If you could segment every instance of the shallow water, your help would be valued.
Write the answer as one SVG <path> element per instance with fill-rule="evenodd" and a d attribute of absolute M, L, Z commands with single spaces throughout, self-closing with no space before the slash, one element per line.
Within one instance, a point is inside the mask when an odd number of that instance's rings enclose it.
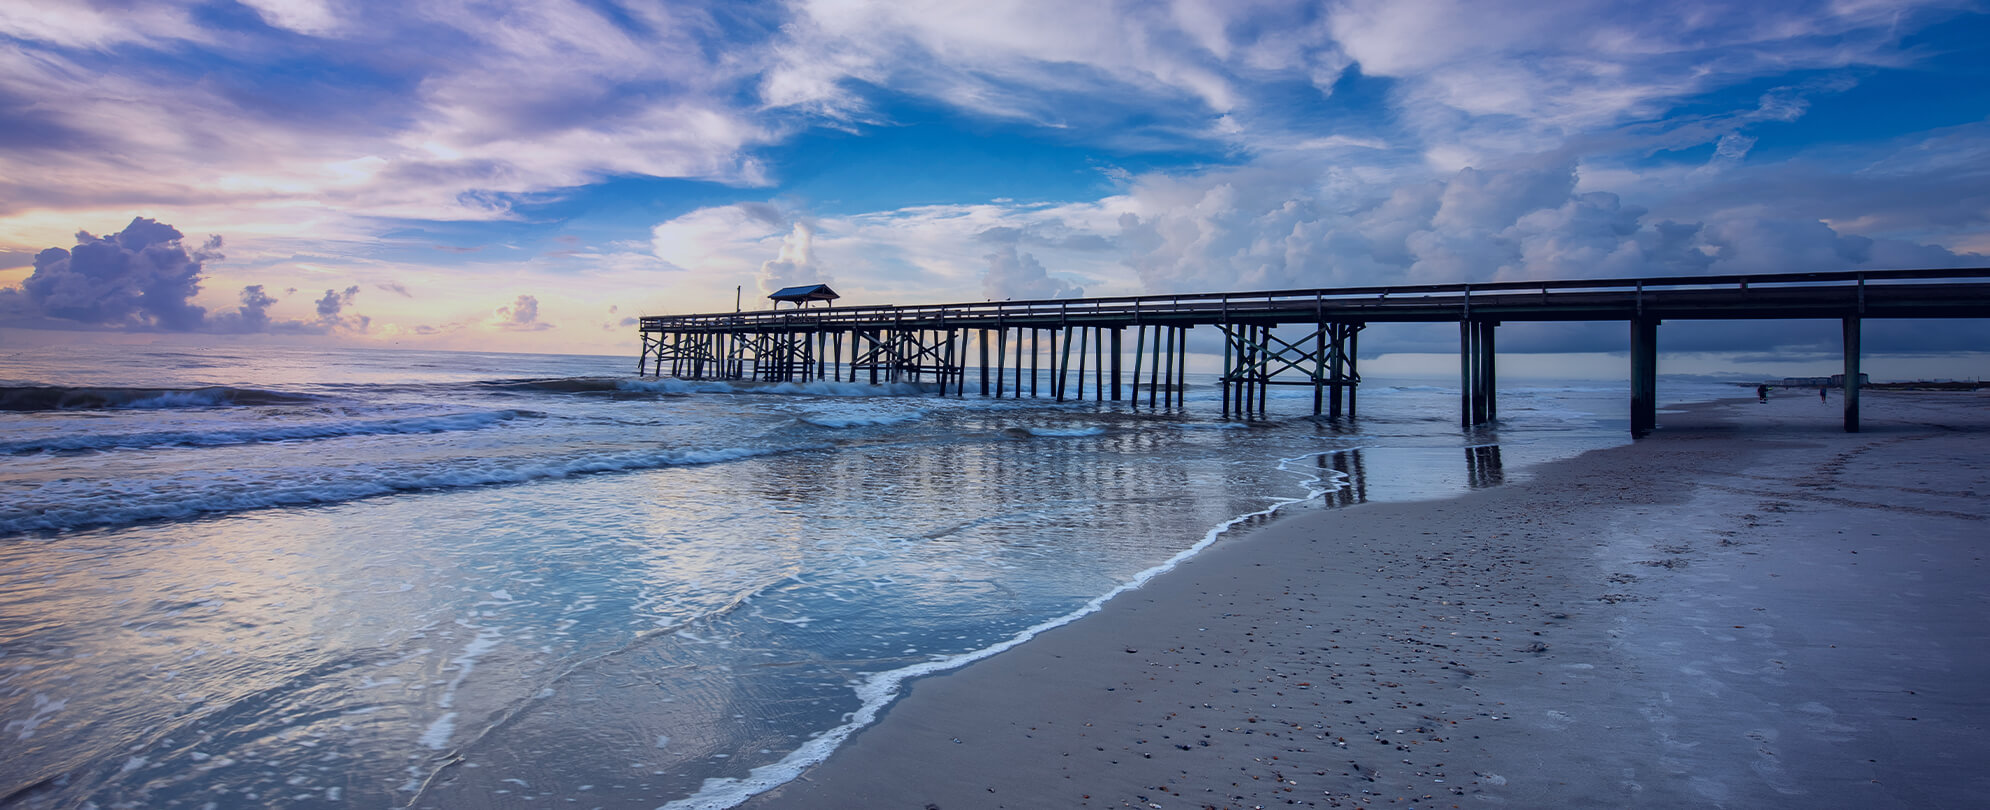
<path fill-rule="evenodd" d="M 1096 605 L 1103 596 L 1165 568 L 1224 524 L 1286 504 L 1439 497 L 1523 475 L 1529 465 L 1621 441 L 1623 388 L 1596 384 L 1509 385 L 1497 429 L 1458 429 L 1455 388 L 1368 382 L 1359 421 L 1309 419 L 1310 394 L 1278 392 L 1270 419 L 1222 419 L 1211 387 L 1192 388 L 1187 408 L 929 396 L 915 386 L 715 384 L 631 379 L 628 358 L 293 350 L 142 351 L 92 357 L 72 348 L 14 355 L 0 365 L 0 590 L 0 796 L 27 806 L 521 805 L 612 793 L 661 805 L 720 806 L 792 774 L 881 707 L 904 677 L 985 654 Z"/>

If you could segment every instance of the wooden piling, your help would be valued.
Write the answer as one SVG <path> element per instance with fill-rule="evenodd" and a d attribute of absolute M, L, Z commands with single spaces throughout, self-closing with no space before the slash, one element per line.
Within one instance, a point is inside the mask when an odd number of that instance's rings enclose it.
<path fill-rule="evenodd" d="M 1105 352 L 1104 347 L 1105 327 L 1096 327 L 1093 331 L 1094 371 L 1094 397 L 1096 401 L 1104 401 L 1105 397 L 1104 370 L 1105 366 Z"/>
<path fill-rule="evenodd" d="M 995 397 L 1001 399 L 1004 395 L 1004 385 L 1005 369 L 1007 361 L 1007 328 L 997 327 L 997 343 L 995 371 Z"/>
<path fill-rule="evenodd" d="M 1631 322 L 1630 358 L 1631 374 L 1631 431 L 1634 437 L 1642 438 L 1655 428 L 1656 404 L 1656 348 L 1658 319 L 1649 317 L 1638 317 Z"/>
<path fill-rule="evenodd" d="M 1089 346 L 1089 329 L 1080 326 L 1076 331 L 1079 347 L 1077 353 L 1078 358 L 1076 399 L 1082 402 L 1085 398 L 1086 353 Z"/>
<path fill-rule="evenodd" d="M 1131 400 L 1136 407 L 1140 400 L 1140 381 L 1142 369 L 1142 349 L 1146 340 L 1147 327 L 1143 324 L 1136 327 L 1136 339 L 1134 343 L 1134 360 L 1131 384 Z"/>
<path fill-rule="evenodd" d="M 1060 402 L 1064 401 L 1068 382 L 1068 374 L 1070 365 L 1071 345 L 1074 341 L 1071 334 L 1063 334 L 1063 349 L 1061 362 L 1057 364 L 1056 398 Z M 1052 344 L 1053 352 L 1056 352 L 1057 340 L 1054 334 Z M 1082 390 L 1082 369 L 1079 375 Z M 1082 351 L 1080 357 L 1082 363 Z"/>
<path fill-rule="evenodd" d="M 1844 365 L 1843 397 L 1844 403 L 1844 432 L 1860 432 L 1859 404 L 1861 353 L 1861 319 L 1855 316 L 1842 318 Z"/>

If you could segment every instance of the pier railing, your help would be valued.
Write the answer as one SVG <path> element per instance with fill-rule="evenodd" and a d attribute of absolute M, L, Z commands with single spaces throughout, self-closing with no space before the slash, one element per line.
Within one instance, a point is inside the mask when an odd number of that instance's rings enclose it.
<path fill-rule="evenodd" d="M 1138 402 L 1144 365 L 1149 404 L 1178 402 L 1190 328 L 1215 325 L 1224 335 L 1223 406 L 1248 412 L 1263 409 L 1268 385 L 1312 385 L 1316 412 L 1333 415 L 1354 414 L 1358 333 L 1370 323 L 1457 322 L 1460 329 L 1464 423 L 1470 427 L 1497 419 L 1493 337 L 1499 323 L 1511 321 L 1627 321 L 1631 326 L 1632 430 L 1641 435 L 1654 425 L 1657 326 L 1663 320 L 1840 318 L 1846 340 L 1847 430 L 1856 430 L 1859 322 L 1866 318 L 1990 318 L 1990 267 L 1483 282 L 774 310 L 641 317 L 638 325 L 644 348 L 638 372 L 733 379 L 801 380 L 869 374 L 871 381 L 932 378 L 944 389 L 964 394 L 970 365 L 979 366 L 981 393 L 1004 396 L 1013 333 L 1014 395 L 1038 392 L 1039 365 L 1049 365 L 1051 395 L 1065 398 L 1074 359 L 1082 399 L 1089 352 L 1096 399 L 1122 399 L 1123 334 L 1132 329 L 1133 401 Z M 1273 328 L 1298 324 L 1312 328 L 1305 335 L 1275 334 Z M 978 364 L 969 364 L 970 346 L 978 347 Z"/>
<path fill-rule="evenodd" d="M 1505 320 L 1614 320 L 1649 309 L 1672 318 L 1834 317 L 1846 307 L 1883 305 L 1893 317 L 1985 317 L 1947 314 L 1990 305 L 1990 268 L 1967 268 L 1496 282 L 1379 286 L 908 305 L 880 305 L 641 317 L 640 330 L 839 327 L 942 323 L 965 329 L 999 321 L 1011 325 L 1039 325 L 1078 321 L 1089 323 L 1219 323 L 1225 320 L 1280 318 L 1326 310 L 1343 319 L 1358 316 L 1369 322 L 1445 321 L 1498 315 Z"/>

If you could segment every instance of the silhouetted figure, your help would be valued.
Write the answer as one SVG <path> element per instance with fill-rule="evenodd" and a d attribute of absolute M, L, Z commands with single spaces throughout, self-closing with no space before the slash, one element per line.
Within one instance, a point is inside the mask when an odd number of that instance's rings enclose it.
<path fill-rule="evenodd" d="M 1827 402 L 1828 398 L 1829 386 L 1820 386 L 1820 402 Z"/>
<path fill-rule="evenodd" d="M 1759 384 L 1757 388 L 1758 401 L 1766 404 L 1769 392 L 1769 387 L 1765 384 Z"/>

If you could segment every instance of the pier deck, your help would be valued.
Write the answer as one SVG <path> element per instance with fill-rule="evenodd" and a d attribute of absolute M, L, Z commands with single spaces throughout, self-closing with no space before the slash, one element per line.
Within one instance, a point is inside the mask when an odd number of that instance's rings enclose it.
<path fill-rule="evenodd" d="M 965 394 L 970 369 L 978 369 L 982 395 L 1084 397 L 1089 372 L 1092 398 L 1139 402 L 1144 380 L 1148 405 L 1177 404 L 1186 363 L 1188 329 L 1215 326 L 1226 338 L 1221 384 L 1225 411 L 1263 411 L 1268 385 L 1313 386 L 1316 413 L 1337 416 L 1356 413 L 1358 335 L 1368 323 L 1460 323 L 1461 419 L 1467 427 L 1496 419 L 1495 329 L 1503 321 L 1623 321 L 1630 325 L 1631 431 L 1640 436 L 1654 427 L 1657 326 L 1664 320 L 1838 319 L 1845 338 L 1845 427 L 1856 432 L 1860 321 L 1867 318 L 1990 318 L 1990 268 L 1950 269 L 1564 280 L 1341 288 L 897 306 L 888 305 L 642 317 L 639 373 L 704 379 L 934 381 L 951 394 Z M 1304 326 L 1302 336 L 1273 329 Z"/>

